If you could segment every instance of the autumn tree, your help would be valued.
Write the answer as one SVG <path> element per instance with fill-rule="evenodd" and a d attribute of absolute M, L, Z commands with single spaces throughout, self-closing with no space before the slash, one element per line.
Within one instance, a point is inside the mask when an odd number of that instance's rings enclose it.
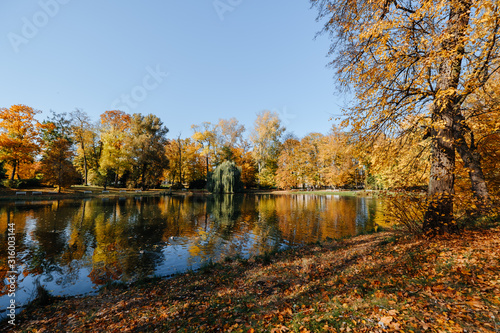
<path fill-rule="evenodd" d="M 358 160 L 355 155 L 356 145 L 355 146 L 356 140 L 353 140 L 351 133 L 341 131 L 339 128 L 333 127 L 330 132 L 321 139 L 319 154 L 318 158 L 321 162 L 321 172 L 322 172 L 325 185 L 335 187 L 351 187 L 356 185 Z"/>
<path fill-rule="evenodd" d="M 208 181 L 208 176 L 211 169 L 210 163 L 210 159 L 215 155 L 215 147 L 216 143 L 215 138 L 215 129 L 213 125 L 209 122 L 204 122 L 200 125 L 192 125 L 191 128 L 193 129 L 194 133 L 192 137 L 193 140 L 200 144 L 200 154 L 205 157 L 206 176 Z"/>
<path fill-rule="evenodd" d="M 71 112 L 73 135 L 74 139 L 78 146 L 77 153 L 79 157 L 81 167 L 84 181 L 84 185 L 88 185 L 88 177 L 90 161 L 90 156 L 89 156 L 92 152 L 92 143 L 94 143 L 96 134 L 93 128 L 91 120 L 89 116 L 83 111 L 79 109 L 74 110 L 76 111 Z"/>
<path fill-rule="evenodd" d="M 255 120 L 253 132 L 251 133 L 250 140 L 253 145 L 253 154 L 257 164 L 258 170 L 257 178 L 260 185 L 265 186 L 275 186 L 275 176 L 278 166 L 278 160 L 281 147 L 281 137 L 285 130 L 276 112 L 267 111 L 263 111 L 257 114 L 257 119 Z"/>
<path fill-rule="evenodd" d="M 41 161 L 41 170 L 44 182 L 49 184 L 58 186 L 58 192 L 64 187 L 74 184 L 78 178 L 78 174 L 73 165 L 72 160 L 74 155 L 73 146 L 73 141 L 71 135 L 71 121 L 65 113 L 57 114 L 53 112 L 51 118 L 44 122 L 42 127 L 43 149 Z"/>
<path fill-rule="evenodd" d="M 472 191 L 482 205 L 487 205 L 489 196 L 480 162 L 474 155 L 475 147 L 466 138 L 470 136 L 468 121 L 464 116 L 463 106 L 471 95 L 484 87 L 498 68 L 498 48 L 500 19 L 498 2 L 491 0 L 447 0 L 441 1 L 419 0 L 364 1 L 360 0 L 311 0 L 319 9 L 319 18 L 327 20 L 324 31 L 330 33 L 334 41 L 331 51 L 342 87 L 353 87 L 357 104 L 347 110 L 345 125 L 349 124 L 354 131 L 373 137 L 382 133 L 392 137 L 426 126 L 431 143 L 432 157 L 428 193 L 429 203 L 424 220 L 424 231 L 431 233 L 440 233 L 452 230 L 454 223 L 453 207 L 456 151 L 460 154 L 470 171 Z M 402 121 L 412 121 L 411 127 L 401 128 Z"/>
<path fill-rule="evenodd" d="M 190 138 L 183 139 L 179 138 L 173 140 L 169 140 L 165 148 L 167 158 L 169 162 L 169 165 L 165 172 L 166 178 L 168 180 L 172 183 L 177 183 L 181 184 L 185 182 L 189 184 L 199 183 L 203 183 L 203 188 L 205 183 L 204 164 L 203 166 L 204 158 L 199 153 L 200 145 Z"/>
<path fill-rule="evenodd" d="M 335 187 L 352 187 L 363 182 L 363 168 L 355 153 L 356 145 L 351 134 L 340 131 L 334 128 L 328 135 L 323 135 L 319 133 L 311 133 L 300 139 L 292 135 L 288 135 L 283 144 L 280 152 L 276 177 L 278 187 L 287 189 L 300 186 L 305 187 L 332 186 Z"/>
<path fill-rule="evenodd" d="M 303 175 L 304 181 L 310 186 L 316 187 L 325 185 L 325 178 L 323 172 L 323 160 L 320 158 L 323 147 L 323 135 L 319 133 L 310 133 L 303 138 L 300 143 L 300 150 L 297 158 L 302 165 Z"/>
<path fill-rule="evenodd" d="M 254 185 L 256 180 L 256 168 L 255 161 L 252 155 L 250 142 L 244 137 L 245 127 L 239 123 L 236 118 L 231 118 L 229 119 L 220 119 L 215 128 L 216 164 L 217 165 L 225 161 L 233 161 L 241 170 L 241 178 L 246 187 L 248 188 Z"/>
<path fill-rule="evenodd" d="M 169 181 L 173 184 L 177 184 L 182 187 L 184 180 L 183 174 L 184 168 L 183 162 L 185 161 L 185 144 L 180 136 L 175 140 L 168 140 L 165 148 L 167 157 L 169 161 L 169 166 L 165 173 Z"/>
<path fill-rule="evenodd" d="M 10 180 L 14 180 L 19 167 L 23 163 L 33 163 L 34 158 L 40 149 L 39 142 L 39 123 L 34 117 L 39 111 L 25 105 L 20 104 L 18 105 L 13 105 L 9 108 L 0 108 L 0 160 L 9 165 L 11 169 L 10 174 Z"/>
<path fill-rule="evenodd" d="M 290 189 L 298 187 L 302 182 L 303 179 L 302 174 L 301 165 L 297 157 L 300 150 L 300 141 L 295 136 L 290 136 L 284 140 L 278 160 L 278 168 L 276 174 L 276 184 L 279 188 L 286 189 Z"/>
<path fill-rule="evenodd" d="M 498 74 L 484 86 L 484 88 L 473 94 L 464 107 L 464 116 L 468 121 L 467 123 L 470 134 L 467 138 L 466 144 L 475 148 L 474 158 L 480 160 L 482 164 L 484 176 L 492 195 L 498 197 L 500 193 L 500 97 L 497 92 L 500 90 L 500 78 Z M 462 160 L 458 160 L 457 173 L 458 192 L 462 193 L 470 186 L 464 181 L 467 175 L 469 179 L 472 170 L 467 167 L 467 161 Z M 478 202 L 470 201 L 471 197 L 464 200 L 471 206 L 475 206 Z"/>
<path fill-rule="evenodd" d="M 245 127 L 239 123 L 235 117 L 228 119 L 219 119 L 218 123 L 214 124 L 208 122 L 204 122 L 200 125 L 191 125 L 194 132 L 192 138 L 200 144 L 200 154 L 205 157 L 205 165 L 207 174 L 213 169 L 225 161 L 234 161 L 240 166 L 245 166 L 245 178 L 250 179 L 251 170 L 248 159 L 249 145 L 243 136 L 245 131 Z"/>
<path fill-rule="evenodd" d="M 235 154 L 235 150 L 239 148 L 245 149 L 246 145 L 246 142 L 242 134 L 245 132 L 245 127 L 239 124 L 238 120 L 235 118 L 231 118 L 229 119 L 219 119 L 219 121 L 215 127 L 215 137 L 216 145 L 218 148 L 219 153 L 218 160 L 221 162 L 225 160 L 229 160 L 233 158 Z"/>
<path fill-rule="evenodd" d="M 257 173 L 257 169 L 255 161 L 253 157 L 252 151 L 246 146 L 236 148 L 232 149 L 232 159 L 241 170 L 241 179 L 246 188 L 250 188 L 256 184 Z"/>
<path fill-rule="evenodd" d="M 135 185 L 139 184 L 142 189 L 150 186 L 157 185 L 160 181 L 164 171 L 168 166 L 168 161 L 165 154 L 166 136 L 168 130 L 157 116 L 151 114 L 144 116 L 141 114 L 132 114 L 130 133 L 125 144 L 125 149 L 130 153 L 132 168 L 132 175 Z"/>
<path fill-rule="evenodd" d="M 100 158 L 99 168 L 101 174 L 106 175 L 105 180 L 109 179 L 108 173 L 114 178 L 115 187 L 116 185 L 117 187 L 119 178 L 124 175 L 126 171 L 130 170 L 131 166 L 128 150 L 124 149 L 126 140 L 130 133 L 131 116 L 122 111 L 117 110 L 105 111 L 100 117 L 101 123 L 101 132 L 102 152 Z"/>
<path fill-rule="evenodd" d="M 387 137 L 382 135 L 377 138 L 371 147 L 369 151 L 363 150 L 357 152 L 361 157 L 367 167 L 368 178 L 367 181 L 369 186 L 381 189 L 408 188 L 426 188 L 429 181 L 431 146 L 430 139 L 422 140 L 424 134 L 423 130 L 408 131 L 397 137 Z"/>

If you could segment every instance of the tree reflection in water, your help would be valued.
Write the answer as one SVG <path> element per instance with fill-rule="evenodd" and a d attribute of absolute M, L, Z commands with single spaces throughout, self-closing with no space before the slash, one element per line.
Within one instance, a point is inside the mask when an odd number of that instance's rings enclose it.
<path fill-rule="evenodd" d="M 167 275 L 191 268 L 195 269 L 205 261 L 218 261 L 227 256 L 249 256 L 290 246 L 356 234 L 373 229 L 375 219 L 380 219 L 380 201 L 368 198 L 304 195 L 242 195 L 233 194 L 212 196 L 151 197 L 73 200 L 4 205 L 0 207 L 0 305 L 7 304 L 8 300 L 4 286 L 7 269 L 7 223 L 16 223 L 17 260 L 21 273 L 18 281 L 20 297 L 28 298 L 36 279 L 55 295 L 70 295 L 88 292 L 110 281 L 132 281 L 151 275 Z"/>

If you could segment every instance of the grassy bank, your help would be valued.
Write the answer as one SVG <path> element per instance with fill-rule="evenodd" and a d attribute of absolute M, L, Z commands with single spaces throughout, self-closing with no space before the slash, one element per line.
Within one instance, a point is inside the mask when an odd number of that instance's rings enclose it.
<path fill-rule="evenodd" d="M 26 311 L 19 315 L 15 332 L 212 332 L 216 331 L 241 332 L 465 332 L 500 332 L 500 226 L 490 230 L 466 231 L 461 234 L 433 240 L 408 239 L 385 233 L 360 236 L 344 240 L 328 242 L 246 260 L 236 260 L 207 266 L 199 271 L 185 274 L 170 279 L 107 291 L 97 296 L 57 301 L 50 305 Z"/>
<path fill-rule="evenodd" d="M 58 194 L 57 189 L 49 188 L 23 189 L 12 189 L 4 188 L 0 189 L 0 201 L 15 201 L 48 200 L 77 199 L 93 197 L 112 197 L 143 196 L 156 196 L 169 194 L 176 195 L 184 195 L 192 193 L 201 194 L 207 193 L 206 191 L 200 190 L 194 192 L 186 191 L 173 191 L 171 194 L 169 191 L 161 189 L 155 189 L 142 191 L 138 189 L 128 189 L 107 187 L 105 191 L 103 187 L 93 186 L 73 186 L 67 189 L 63 189 Z"/>
<path fill-rule="evenodd" d="M 142 191 L 138 189 L 128 189 L 111 187 L 107 187 L 105 191 L 103 186 L 90 186 L 76 185 L 69 188 L 62 189 L 59 194 L 56 189 L 47 187 L 27 189 L 20 189 L 0 188 L 0 201 L 29 200 L 45 200 L 72 199 L 96 197 L 112 197 L 135 196 L 139 195 L 144 196 L 153 196 L 170 194 L 175 195 L 185 195 L 190 194 L 203 195 L 210 194 L 205 190 L 176 190 L 171 192 L 165 189 L 154 189 Z M 301 194 L 351 196 L 363 196 L 372 195 L 372 192 L 362 191 L 289 191 L 267 190 L 250 190 L 243 193 L 254 194 Z"/>
<path fill-rule="evenodd" d="M 103 187 L 95 186 L 72 186 L 71 188 L 63 189 L 58 194 L 57 189 L 52 188 L 18 189 L 0 188 L 0 201 L 48 200 L 69 199 L 78 199 L 92 197 L 108 197 L 145 196 L 156 196 L 169 194 L 176 195 L 187 195 L 191 194 L 202 195 L 210 194 L 205 190 L 176 190 L 171 192 L 164 189 L 154 189 L 142 191 L 138 189 L 125 189 L 121 188 L 107 187 L 105 191 Z M 356 196 L 369 196 L 373 193 L 364 191 L 288 191 L 266 190 L 251 190 L 244 192 L 248 194 L 271 194 L 275 195 L 282 194 L 296 194 L 319 195 Z"/>

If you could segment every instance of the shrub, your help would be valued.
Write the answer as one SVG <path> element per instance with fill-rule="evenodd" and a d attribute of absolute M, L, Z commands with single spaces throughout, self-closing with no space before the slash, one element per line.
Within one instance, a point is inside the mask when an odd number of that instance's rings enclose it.
<path fill-rule="evenodd" d="M 388 194 L 385 197 L 386 204 L 385 215 L 390 221 L 396 223 L 396 228 L 401 228 L 404 232 L 415 235 L 419 235 L 423 232 L 422 228 L 423 226 L 424 214 L 427 207 L 425 198 L 422 194 L 407 192 L 396 192 L 398 193 Z"/>
<path fill-rule="evenodd" d="M 14 180 L 4 180 L 3 183 L 4 186 L 9 188 L 16 189 L 18 189 L 37 188 L 42 186 L 41 181 L 38 179 L 35 178 L 31 179 L 26 179 L 18 180 L 20 179 Z"/>
<path fill-rule="evenodd" d="M 202 189 L 206 187 L 207 183 L 205 179 L 196 179 L 198 180 L 194 180 L 189 183 L 189 189 Z"/>

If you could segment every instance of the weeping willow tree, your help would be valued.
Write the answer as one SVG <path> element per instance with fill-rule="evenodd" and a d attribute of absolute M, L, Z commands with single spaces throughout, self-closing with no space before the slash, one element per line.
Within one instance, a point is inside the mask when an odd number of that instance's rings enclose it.
<path fill-rule="evenodd" d="M 241 192 L 243 189 L 243 184 L 241 180 L 241 169 L 233 162 L 225 161 L 214 170 L 214 172 L 209 175 L 208 179 L 207 188 L 210 192 L 215 193 L 232 193 Z"/>

